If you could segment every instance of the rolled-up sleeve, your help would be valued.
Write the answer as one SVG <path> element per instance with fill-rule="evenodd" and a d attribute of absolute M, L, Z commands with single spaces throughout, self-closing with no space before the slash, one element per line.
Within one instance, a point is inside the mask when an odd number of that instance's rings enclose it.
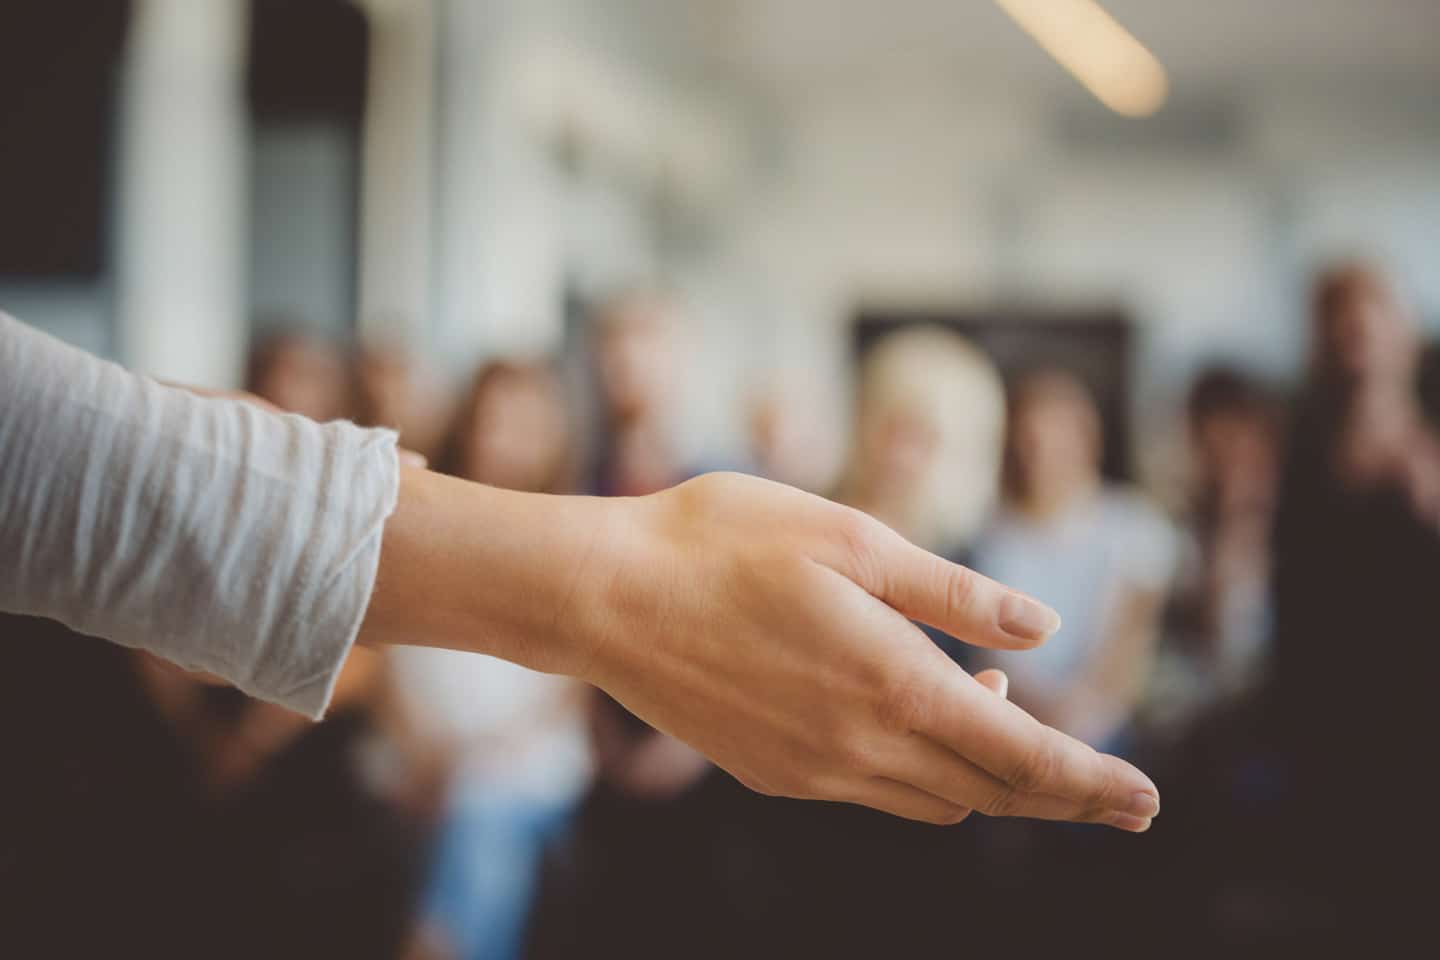
<path fill-rule="evenodd" d="M 394 433 L 271 413 L 239 400 L 201 397 L 145 378 L 81 352 L 0 313 L 0 610 L 56 618 L 76 630 L 152 652 L 189 669 L 211 672 L 253 695 L 319 718 L 359 629 L 376 579 L 384 523 L 395 508 L 399 479 Z"/>

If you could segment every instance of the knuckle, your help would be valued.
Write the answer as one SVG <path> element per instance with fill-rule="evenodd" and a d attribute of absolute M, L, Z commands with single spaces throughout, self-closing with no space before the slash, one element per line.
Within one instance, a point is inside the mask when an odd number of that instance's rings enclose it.
<path fill-rule="evenodd" d="M 833 740 L 830 751 L 840 769 L 850 773 L 867 773 L 876 768 L 877 762 L 877 752 L 871 738 L 859 729 L 847 729 L 841 731 Z"/>
<path fill-rule="evenodd" d="M 923 686 L 911 678 L 896 675 L 883 684 L 876 710 L 878 720 L 883 729 L 894 732 L 907 733 L 924 727 L 930 698 Z"/>
<path fill-rule="evenodd" d="M 835 527 L 845 558 L 861 583 L 870 583 L 874 574 L 880 569 L 877 563 L 877 535 L 875 527 L 879 522 L 857 510 L 844 508 L 839 511 Z"/>
<path fill-rule="evenodd" d="M 694 477 L 666 490 L 664 494 L 675 498 L 692 515 L 703 518 L 724 516 L 743 482 L 736 474 L 723 472 L 711 472 Z"/>
<path fill-rule="evenodd" d="M 1023 756 L 1007 780 L 1013 792 L 1022 793 L 1043 792 L 1043 788 L 1050 784 L 1059 768 L 1060 759 L 1056 747 L 1047 740 L 1042 741 Z"/>
<path fill-rule="evenodd" d="M 1017 814 L 1020 804 L 1021 792 L 1011 785 L 1003 785 L 994 789 L 978 808 L 989 817 L 1008 817 Z"/>
<path fill-rule="evenodd" d="M 942 563 L 941 568 L 945 581 L 943 594 L 945 598 L 946 611 L 953 620 L 963 617 L 972 610 L 979 585 L 979 576 L 967 568 Z"/>
<path fill-rule="evenodd" d="M 1117 784 L 1115 773 L 1110 764 L 1105 763 L 1098 752 L 1087 746 L 1091 768 L 1098 770 L 1095 781 L 1087 799 L 1089 807 L 1096 810 L 1104 810 L 1115 806 Z"/>

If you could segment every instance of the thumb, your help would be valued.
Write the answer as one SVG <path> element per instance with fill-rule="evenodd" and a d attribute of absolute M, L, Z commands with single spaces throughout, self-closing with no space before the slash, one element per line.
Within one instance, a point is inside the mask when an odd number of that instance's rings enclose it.
<path fill-rule="evenodd" d="M 992 668 L 984 670 L 974 675 L 974 680 L 1003 699 L 1007 697 L 1008 691 L 1008 676 L 1001 670 Z"/>

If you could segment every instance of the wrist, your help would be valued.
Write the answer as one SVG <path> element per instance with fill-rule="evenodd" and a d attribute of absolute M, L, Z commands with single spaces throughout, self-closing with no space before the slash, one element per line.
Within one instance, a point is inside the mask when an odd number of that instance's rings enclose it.
<path fill-rule="evenodd" d="M 361 633 L 361 641 L 436 646 L 485 653 L 541 671 L 589 677 L 596 664 L 608 621 L 609 592 L 630 525 L 626 519 L 634 500 L 552 496 L 501 490 L 417 469 L 404 469 L 398 506 L 386 526 L 376 585 Z"/>
<path fill-rule="evenodd" d="M 616 624 L 623 606 L 623 559 L 637 535 L 640 499 L 542 495 L 482 488 L 488 500 L 481 515 L 490 518 L 491 533 L 479 550 L 485 585 L 471 592 L 467 614 L 476 636 L 488 645 L 483 651 L 539 671 L 572 676 L 595 684 L 602 675 L 615 646 Z"/>

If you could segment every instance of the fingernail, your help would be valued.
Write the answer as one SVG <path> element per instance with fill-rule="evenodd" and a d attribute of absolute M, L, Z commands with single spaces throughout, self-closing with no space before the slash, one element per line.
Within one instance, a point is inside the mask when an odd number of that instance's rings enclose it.
<path fill-rule="evenodd" d="M 1129 814 L 1117 812 L 1110 815 L 1106 820 L 1109 824 L 1119 829 L 1129 832 L 1142 833 L 1147 831 L 1152 826 L 1149 818 L 1133 816 Z"/>
<path fill-rule="evenodd" d="M 1010 593 L 1002 599 L 999 612 L 999 626 L 1005 632 L 1022 640 L 1036 642 L 1043 640 L 1058 630 L 1061 621 L 1059 615 L 1047 606 L 1020 594 Z"/>
<path fill-rule="evenodd" d="M 1008 675 L 1002 672 L 997 671 L 998 675 L 995 682 L 994 693 L 1003 698 L 1008 697 Z"/>
<path fill-rule="evenodd" d="M 1150 793 L 1141 792 L 1133 794 L 1128 806 L 1123 812 L 1134 816 L 1148 819 L 1158 815 L 1160 807 L 1158 799 Z"/>

